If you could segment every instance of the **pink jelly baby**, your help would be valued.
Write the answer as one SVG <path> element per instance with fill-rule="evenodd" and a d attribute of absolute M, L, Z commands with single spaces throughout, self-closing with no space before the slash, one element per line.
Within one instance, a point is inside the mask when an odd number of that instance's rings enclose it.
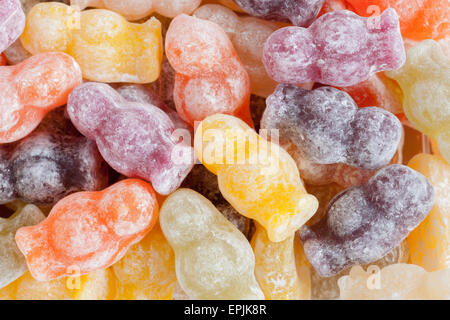
<path fill-rule="evenodd" d="M 12 43 L 19 38 L 23 31 L 25 27 L 25 15 L 22 9 L 21 4 L 19 0 L 0 0 L 0 52 L 1 52 L 8 48 Z"/>

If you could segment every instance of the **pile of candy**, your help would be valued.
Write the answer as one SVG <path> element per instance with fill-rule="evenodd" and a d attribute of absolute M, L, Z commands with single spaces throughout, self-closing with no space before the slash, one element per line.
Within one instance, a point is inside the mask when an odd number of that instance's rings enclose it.
<path fill-rule="evenodd" d="M 400 0 L 217 0 L 78 0 L 54 2 L 33 0 L 0 0 L 0 299 L 446 299 L 450 299 L 450 117 L 449 2 L 445 0 L 404 1 Z"/>

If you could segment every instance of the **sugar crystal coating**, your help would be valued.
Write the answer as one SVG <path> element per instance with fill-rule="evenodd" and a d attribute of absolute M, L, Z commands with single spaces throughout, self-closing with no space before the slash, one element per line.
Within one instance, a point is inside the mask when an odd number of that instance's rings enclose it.
<path fill-rule="evenodd" d="M 24 29 L 25 25 L 25 15 L 22 9 L 21 4 L 19 0 L 0 0 L 0 53 L 9 47 L 13 42 L 19 38 Z"/>

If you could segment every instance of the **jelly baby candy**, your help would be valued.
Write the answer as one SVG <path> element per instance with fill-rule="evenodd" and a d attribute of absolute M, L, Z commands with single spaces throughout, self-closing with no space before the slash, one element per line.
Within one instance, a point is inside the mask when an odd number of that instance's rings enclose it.
<path fill-rule="evenodd" d="M 368 184 L 359 187 L 351 188 L 337 195 L 328 205 L 325 217 L 321 221 L 310 227 L 305 225 L 299 232 L 300 239 L 302 240 L 305 252 L 310 262 L 320 275 L 326 277 L 332 276 L 353 265 L 370 263 L 379 259 L 403 241 L 409 233 L 413 229 L 428 215 L 434 203 L 434 192 L 432 186 L 423 175 L 403 165 L 390 165 L 380 170 L 369 180 Z"/>
<path fill-rule="evenodd" d="M 166 36 L 166 54 L 169 61 L 176 72 L 174 92 L 174 99 L 177 110 L 182 118 L 193 126 L 195 121 L 200 121 L 210 115 L 221 113 L 231 114 L 241 118 L 251 125 L 251 119 L 249 110 L 250 88 L 249 77 L 234 48 L 226 33 L 215 23 L 182 14 L 176 17 L 171 23 Z"/>
<path fill-rule="evenodd" d="M 208 4 L 200 7 L 194 13 L 195 17 L 211 21 L 219 25 L 225 31 L 232 42 L 236 50 L 250 77 L 251 89 L 251 93 L 259 96 L 266 97 L 275 90 L 276 84 L 267 74 L 262 61 L 263 45 L 266 40 L 278 27 L 276 24 L 251 17 L 239 17 L 231 10 L 220 5 Z"/>
<path fill-rule="evenodd" d="M 255 220 L 267 230 L 270 241 L 279 242 L 289 237 L 311 217 L 317 209 L 318 205 L 317 199 L 307 193 L 300 178 L 296 164 L 289 154 L 276 144 L 269 142 L 255 133 L 251 128 L 238 118 L 228 115 L 218 114 L 207 118 L 200 123 L 195 134 L 195 150 L 198 158 L 209 170 L 218 176 L 219 188 L 226 200 L 240 213 L 247 217 Z"/>
<path fill-rule="evenodd" d="M 419 300 L 428 299 L 435 300 L 437 299 L 450 300 L 450 269 L 443 270 L 432 272 L 427 272 L 422 268 L 416 265 L 410 264 L 395 264 L 386 267 L 380 270 L 376 268 L 375 273 L 369 271 L 365 272 L 360 266 L 353 267 L 349 275 L 341 278 L 338 282 L 340 289 L 340 298 L 344 300 L 351 299 L 358 299 L 385 300 L 390 299 L 394 300 L 403 299 L 408 299 Z"/>
<path fill-rule="evenodd" d="M 4 66 L 6 63 L 6 58 L 4 54 L 0 54 L 0 66 Z"/>
<path fill-rule="evenodd" d="M 121 82 L 148 83 L 157 79 L 159 75 L 162 56 L 161 23 L 153 17 L 143 24 L 130 23 L 118 14 L 108 10 L 96 9 L 79 12 L 66 4 L 52 2 L 38 4 L 28 13 L 24 32 L 20 38 L 25 49 L 33 54 L 48 51 L 62 51 L 76 58 L 86 79 L 94 81 L 107 82 Z"/>
<path fill-rule="evenodd" d="M 347 0 L 353 7 L 358 14 L 364 16 L 372 16 L 373 19 L 376 19 L 380 12 L 389 7 L 395 9 L 399 16 L 401 31 L 404 37 L 416 40 L 433 39 L 438 39 L 448 37 L 450 30 L 448 19 L 450 12 L 450 7 L 447 0 L 428 0 L 414 1 L 392 0 Z"/>
<path fill-rule="evenodd" d="M 211 202 L 196 192 L 189 189 L 179 189 L 167 198 L 160 211 L 160 223 L 164 234 L 175 252 L 175 261 L 177 278 L 182 288 L 191 299 L 265 299 L 256 281 L 254 274 L 255 258 L 250 245 L 244 235 L 235 228 L 214 206 Z"/>
<path fill-rule="evenodd" d="M 344 0 L 324 0 L 324 2 L 320 11 L 318 15 L 318 17 L 330 12 L 340 10 L 350 9 L 348 3 Z"/>
<path fill-rule="evenodd" d="M 273 0 L 269 1 L 247 0 L 234 0 L 238 5 L 248 13 L 253 16 L 271 20 L 274 20 L 286 22 L 291 22 L 295 25 L 300 26 L 307 26 L 311 24 L 319 12 L 324 1 L 325 0 Z"/>
<path fill-rule="evenodd" d="M 270 77 L 279 83 L 294 84 L 303 83 L 312 81 L 335 86 L 349 86 L 359 83 L 379 71 L 397 69 L 401 67 L 406 59 L 396 11 L 387 8 L 379 18 L 379 23 L 372 24 L 368 18 L 360 17 L 350 11 L 341 10 L 328 13 L 320 17 L 307 29 L 299 27 L 285 27 L 274 32 L 265 43 L 263 57 L 263 62 Z"/>
<path fill-rule="evenodd" d="M 19 38 L 24 29 L 25 25 L 25 15 L 20 4 L 19 0 L 0 0 L 0 53 L 9 47 L 15 40 Z"/>
<path fill-rule="evenodd" d="M 8 66 L 0 67 L 0 97 L 2 97 L 0 104 L 0 144 L 14 142 L 26 136 L 36 128 L 44 117 L 49 111 L 65 104 L 71 90 L 82 82 L 81 72 L 79 67 L 73 58 L 63 53 L 51 52 L 36 55 L 15 66 Z"/>
<path fill-rule="evenodd" d="M 404 96 L 404 101 L 403 108 L 408 120 L 421 132 L 437 140 L 441 151 L 445 159 L 450 163 L 450 91 L 449 87 L 450 79 L 450 60 L 443 53 L 438 43 L 432 40 L 425 40 L 413 47 L 408 51 L 406 64 L 400 69 L 393 72 L 385 73 L 390 77 L 394 78 L 401 86 Z"/>
<path fill-rule="evenodd" d="M 410 247 L 411 257 L 411 263 L 418 265 L 424 268 L 428 271 L 432 271 L 450 268 L 450 226 L 448 222 L 450 218 L 450 204 L 449 200 L 450 180 L 450 165 L 441 158 L 437 156 L 422 154 L 418 154 L 408 162 L 408 166 L 426 176 L 433 186 L 436 194 L 436 202 L 430 213 L 420 225 L 410 233 L 407 239 Z"/>
<path fill-rule="evenodd" d="M 33 277 L 40 281 L 52 280 L 64 276 L 70 275 L 72 267 L 77 267 L 80 274 L 85 274 L 100 269 L 108 267 L 122 258 L 130 246 L 139 241 L 148 233 L 156 222 L 158 210 L 155 193 L 150 185 L 140 180 L 128 179 L 119 182 L 102 191 L 96 192 L 81 192 L 70 195 L 58 202 L 44 221 L 34 227 L 25 227 L 18 230 L 15 237 L 18 247 L 26 257 L 29 269 Z"/>
<path fill-rule="evenodd" d="M 128 101 L 112 88 L 106 84 L 98 83 L 84 83 L 73 90 L 70 94 L 67 109 L 70 117 L 76 128 L 87 137 L 96 141 L 100 152 L 108 164 L 117 171 L 129 177 L 136 177 L 151 181 L 156 191 L 161 194 L 168 194 L 174 191 L 181 183 L 193 166 L 193 147 L 184 143 L 178 143 L 178 136 L 174 135 L 175 128 L 173 123 L 165 112 L 153 105 Z"/>
<path fill-rule="evenodd" d="M 137 20 L 148 17 L 154 12 L 156 12 L 164 16 L 173 18 L 182 13 L 190 14 L 198 7 L 202 0 L 71 0 L 71 5 L 80 7 L 78 8 L 83 9 L 90 7 L 102 8 L 114 11 L 120 14 L 129 20 Z"/>
<path fill-rule="evenodd" d="M 359 109 L 348 94 L 331 87 L 321 87 L 311 91 L 288 85 L 278 85 L 276 91 L 266 99 L 267 106 L 262 119 L 262 128 L 280 130 L 280 140 L 285 140 L 295 145 L 303 157 L 312 162 L 321 164 L 344 163 L 354 167 L 365 169 L 377 169 L 388 163 L 394 155 L 399 144 L 402 134 L 402 127 L 400 121 L 392 114 L 382 109 L 375 107 Z"/>
<path fill-rule="evenodd" d="M 19 228 L 37 224 L 45 218 L 44 214 L 34 205 L 27 205 L 26 207 L 20 208 L 10 217 L 8 219 L 0 218 L 0 243 L 1 247 L 0 266 L 1 273 L 0 274 L 0 287 L 1 289 L 21 276 L 27 271 L 27 267 L 25 259 L 17 247 L 14 238 L 16 232 Z"/>
<path fill-rule="evenodd" d="M 20 39 L 17 39 L 10 47 L 4 51 L 4 55 L 8 64 L 13 65 L 18 64 L 32 56 L 31 55 L 31 54 L 23 48 Z"/>

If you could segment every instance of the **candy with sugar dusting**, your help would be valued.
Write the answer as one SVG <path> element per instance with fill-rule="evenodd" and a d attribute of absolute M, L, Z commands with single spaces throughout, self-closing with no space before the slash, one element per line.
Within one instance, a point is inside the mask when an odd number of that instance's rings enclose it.
<path fill-rule="evenodd" d="M 6 49 L 18 39 L 22 33 L 25 27 L 25 15 L 22 9 L 21 4 L 19 0 L 0 0 L 0 53 Z"/>

